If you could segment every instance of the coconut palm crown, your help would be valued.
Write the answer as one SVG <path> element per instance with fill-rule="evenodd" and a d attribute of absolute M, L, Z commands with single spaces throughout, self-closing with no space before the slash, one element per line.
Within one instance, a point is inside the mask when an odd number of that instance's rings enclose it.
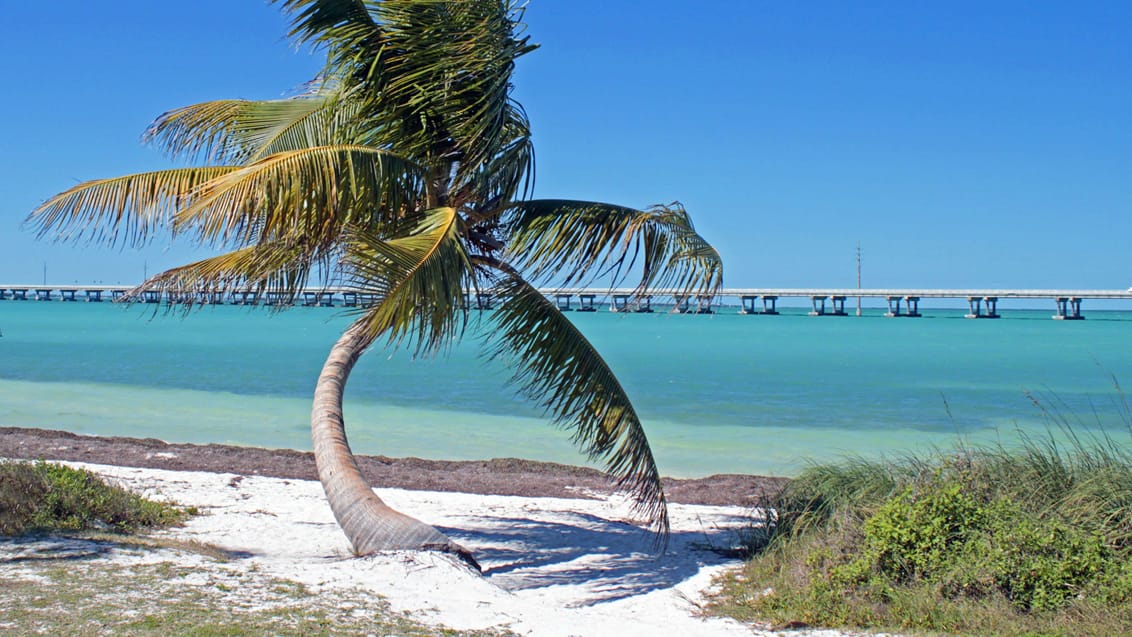
<path fill-rule="evenodd" d="M 506 361 L 520 390 L 540 404 L 592 460 L 601 460 L 618 485 L 635 495 L 638 514 L 664 537 L 669 527 L 661 481 L 638 414 L 614 374 L 586 338 L 535 286 L 633 280 L 640 293 L 661 288 L 710 296 L 722 285 L 719 254 L 695 230 L 687 211 L 678 203 L 641 209 L 583 201 L 531 199 L 533 154 L 529 120 L 511 96 L 515 60 L 536 48 L 523 33 L 522 10 L 511 0 L 276 0 L 293 19 L 293 39 L 326 50 L 326 69 L 296 97 L 268 101 L 224 100 L 201 103 L 167 112 L 152 124 L 145 136 L 187 167 L 88 181 L 48 199 L 28 219 L 42 237 L 141 246 L 161 232 L 186 236 L 219 254 L 151 276 L 126 298 L 156 289 L 193 303 L 184 291 L 275 293 L 291 300 L 309 286 L 345 285 L 370 298 L 331 351 L 316 388 L 311 430 L 319 473 L 335 514 L 358 554 L 390 549 L 435 549 L 470 555 L 430 526 L 387 508 L 361 476 L 346 440 L 341 406 L 343 386 L 357 357 L 379 339 L 422 355 L 443 351 L 464 334 L 469 318 L 467 293 L 488 290 L 501 301 L 482 331 L 488 352 Z"/>

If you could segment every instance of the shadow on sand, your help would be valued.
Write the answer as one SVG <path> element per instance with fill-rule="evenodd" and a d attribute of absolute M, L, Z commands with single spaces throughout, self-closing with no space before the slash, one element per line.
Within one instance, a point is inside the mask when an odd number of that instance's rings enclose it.
<path fill-rule="evenodd" d="M 251 552 L 227 550 L 213 546 L 201 545 L 195 548 L 189 543 L 183 544 L 173 543 L 149 542 L 144 538 L 125 536 L 118 538 L 92 538 L 77 536 L 38 534 L 32 534 L 24 536 L 0 538 L 0 566 L 24 563 L 71 562 L 112 556 L 117 553 L 160 550 L 164 549 L 196 552 L 224 560 L 236 560 L 254 557 Z"/>
<path fill-rule="evenodd" d="M 112 542 L 94 540 L 79 538 L 38 535 L 31 535 L 21 537 L 0 539 L 0 564 L 14 564 L 32 562 L 58 561 L 62 562 L 92 559 L 112 553 L 118 546 Z"/>
<path fill-rule="evenodd" d="M 701 567 L 733 561 L 722 554 L 736 542 L 739 529 L 752 523 L 752 518 L 739 516 L 717 519 L 695 531 L 672 532 L 663 555 L 654 549 L 656 536 L 650 531 L 622 522 L 608 520 L 585 513 L 563 512 L 552 521 L 513 517 L 469 517 L 465 528 L 442 528 L 443 532 L 471 549 L 483 567 L 483 574 L 500 587 L 514 591 L 562 586 L 582 586 L 590 592 L 576 605 L 588 605 L 622 599 L 672 587 L 697 574 Z"/>

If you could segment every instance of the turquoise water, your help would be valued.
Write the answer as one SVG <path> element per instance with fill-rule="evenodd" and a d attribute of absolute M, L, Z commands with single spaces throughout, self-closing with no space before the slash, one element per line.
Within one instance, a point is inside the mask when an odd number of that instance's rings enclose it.
<path fill-rule="evenodd" d="M 920 319 L 885 319 L 877 309 L 863 317 L 808 317 L 801 311 L 774 316 L 577 313 L 569 315 L 594 342 L 626 386 L 643 419 L 662 472 L 682 477 L 724 472 L 794 474 L 808 462 L 853 454 L 872 457 L 971 442 L 1017 440 L 1018 432 L 1041 433 L 1050 423 L 1026 395 L 1030 391 L 1085 430 L 1106 430 L 1128 439 L 1112 377 L 1132 382 L 1132 313 L 1092 311 L 1084 322 L 1052 321 L 1049 311 L 1006 311 L 1000 320 L 966 320 L 958 310 L 929 311 Z M 154 314 L 152 306 L 0 301 L 0 424 L 63 429 L 83 433 L 308 449 L 310 393 L 327 351 L 349 319 L 341 309 L 297 308 L 281 313 L 230 306 L 207 308 L 187 316 Z M 481 358 L 474 332 L 447 357 L 415 361 L 409 352 L 370 351 L 353 373 L 347 391 L 346 418 L 352 446 L 360 453 L 463 459 L 509 456 L 581 464 L 567 433 L 553 428 L 505 382 L 509 375 L 503 364 Z"/>

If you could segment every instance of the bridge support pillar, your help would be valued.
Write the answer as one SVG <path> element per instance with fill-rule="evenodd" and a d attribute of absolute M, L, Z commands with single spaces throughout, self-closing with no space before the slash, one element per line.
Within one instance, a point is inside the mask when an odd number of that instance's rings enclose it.
<path fill-rule="evenodd" d="M 970 311 L 965 317 L 975 319 L 992 318 L 1001 318 L 997 311 L 997 297 L 991 297 L 967 297 L 969 303 Z M 986 311 L 983 311 L 984 303 Z"/>
<path fill-rule="evenodd" d="M 811 316 L 821 316 L 825 314 L 825 302 L 828 297 L 824 296 L 813 295 L 811 298 L 813 310 L 808 314 Z"/>
<path fill-rule="evenodd" d="M 982 318 L 982 297 L 967 297 L 969 305 L 970 311 L 964 318 Z"/>
<path fill-rule="evenodd" d="M 555 295 L 555 300 L 556 306 L 559 311 L 572 311 L 571 302 L 572 294 L 559 293 Z"/>
<path fill-rule="evenodd" d="M 1057 313 L 1052 318 L 1056 320 L 1081 320 L 1085 318 L 1081 313 L 1080 309 L 1081 299 L 1076 297 L 1057 297 L 1055 301 L 1057 308 Z"/>
<path fill-rule="evenodd" d="M 596 295 L 592 294 L 579 294 L 579 307 L 577 311 L 582 312 L 595 312 L 594 301 Z"/>
<path fill-rule="evenodd" d="M 639 313 L 651 313 L 654 311 L 651 307 L 651 295 L 645 295 L 641 296 L 636 308 L 635 311 Z"/>
<path fill-rule="evenodd" d="M 15 300 L 27 300 L 28 289 L 22 288 L 16 288 L 12 290 L 12 298 Z"/>
<path fill-rule="evenodd" d="M 832 308 L 831 316 L 847 316 L 845 309 L 846 296 L 831 296 Z"/>
<path fill-rule="evenodd" d="M 918 309 L 918 304 L 920 300 L 920 297 L 914 296 L 906 296 L 904 299 L 907 308 L 906 315 L 908 317 L 920 317 L 922 316 Z"/>
<path fill-rule="evenodd" d="M 885 315 L 887 317 L 898 317 L 903 316 L 901 308 L 901 303 L 904 297 L 894 296 L 889 296 L 885 298 L 888 302 L 889 310 Z"/>
<path fill-rule="evenodd" d="M 750 295 L 743 295 L 740 297 L 741 307 L 739 314 L 745 315 L 758 313 L 755 307 L 755 302 L 758 297 Z"/>
<path fill-rule="evenodd" d="M 1000 316 L 997 312 L 997 305 L 998 297 L 984 297 L 984 302 L 986 310 L 985 318 L 1000 318 Z"/>
<path fill-rule="evenodd" d="M 51 289 L 42 288 L 40 289 L 35 289 L 35 300 L 40 301 L 52 301 Z"/>
<path fill-rule="evenodd" d="M 85 291 L 85 300 L 88 302 L 101 302 L 102 298 L 101 299 L 102 290 L 91 290 L 89 289 Z"/>
<path fill-rule="evenodd" d="M 764 309 L 761 313 L 765 315 L 776 315 L 779 313 L 776 308 L 776 303 L 778 296 L 762 296 Z"/>

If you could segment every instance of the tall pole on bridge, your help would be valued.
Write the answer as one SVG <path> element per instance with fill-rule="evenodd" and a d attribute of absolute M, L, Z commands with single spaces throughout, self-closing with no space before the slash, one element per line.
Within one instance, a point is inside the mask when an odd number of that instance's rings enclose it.
<path fill-rule="evenodd" d="M 857 243 L 856 255 L 857 275 L 857 286 L 858 290 L 861 290 L 861 245 L 859 240 Z M 862 300 L 860 295 L 857 295 L 857 301 L 856 316 L 860 317 L 862 313 L 862 308 L 861 306 Z"/>

